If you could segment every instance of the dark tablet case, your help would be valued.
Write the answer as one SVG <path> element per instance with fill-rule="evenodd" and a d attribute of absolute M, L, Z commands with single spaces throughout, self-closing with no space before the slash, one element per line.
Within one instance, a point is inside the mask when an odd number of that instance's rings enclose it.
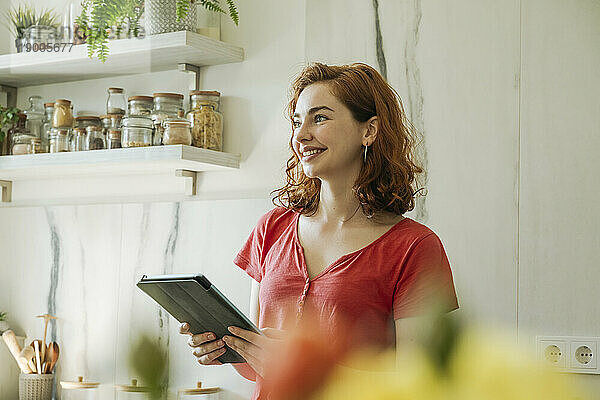
<path fill-rule="evenodd" d="M 190 330 L 193 334 L 213 332 L 219 340 L 225 335 L 233 335 L 228 331 L 227 326 L 235 326 L 261 334 L 260 330 L 241 312 L 202 274 L 195 275 L 171 275 L 149 276 L 144 275 L 136 285 L 151 297 L 172 316 L 181 323 L 186 321 L 190 326 Z M 223 363 L 242 363 L 247 362 L 238 353 L 226 346 L 226 352 L 216 359 Z"/>

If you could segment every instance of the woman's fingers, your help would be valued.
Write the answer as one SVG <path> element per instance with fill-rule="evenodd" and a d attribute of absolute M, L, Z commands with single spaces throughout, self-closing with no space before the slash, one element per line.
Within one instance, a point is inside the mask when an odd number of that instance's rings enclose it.
<path fill-rule="evenodd" d="M 188 340 L 188 345 L 191 347 L 197 347 L 202 344 L 209 341 L 216 339 L 216 336 L 211 332 L 200 333 L 202 334 L 191 335 L 191 336 Z"/>
<path fill-rule="evenodd" d="M 221 340 L 217 340 L 209 343 L 204 344 L 195 348 L 192 353 L 197 357 L 200 357 L 204 355 L 224 347 L 225 343 Z"/>
<path fill-rule="evenodd" d="M 199 363 L 205 365 L 221 365 L 222 363 L 216 359 L 222 355 L 226 352 L 226 348 L 223 348 L 216 350 L 204 355 L 197 357 Z"/>
<path fill-rule="evenodd" d="M 252 343 L 258 346 L 263 347 L 267 345 L 267 339 L 258 334 L 251 331 L 246 330 L 232 326 L 227 329 L 235 335 L 244 339 L 248 342 Z"/>
<path fill-rule="evenodd" d="M 182 322 L 184 323 L 180 324 L 179 331 L 180 334 L 190 334 L 191 336 L 191 332 L 189 331 L 190 327 L 188 323 L 186 322 Z"/>
<path fill-rule="evenodd" d="M 224 336 L 223 341 L 230 347 L 241 354 L 242 353 L 249 355 L 255 358 L 260 358 L 260 355 L 262 352 L 261 348 L 245 340 L 232 336 Z"/>

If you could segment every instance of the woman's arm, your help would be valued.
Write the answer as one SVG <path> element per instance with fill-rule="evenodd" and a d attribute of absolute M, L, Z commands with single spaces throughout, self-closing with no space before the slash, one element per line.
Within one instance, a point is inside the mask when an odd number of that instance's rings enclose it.
<path fill-rule="evenodd" d="M 251 298 L 250 305 L 250 319 L 254 322 L 257 327 L 259 326 L 259 317 L 260 313 L 259 296 L 259 292 L 260 286 L 259 282 L 252 280 Z M 252 381 L 256 381 L 256 372 L 246 363 L 242 363 L 240 364 L 233 364 L 234 367 L 240 375 L 247 379 Z"/>
<path fill-rule="evenodd" d="M 431 318 L 425 317 L 409 317 L 407 318 L 402 318 L 395 320 L 396 342 L 396 354 L 398 363 L 400 360 L 399 355 L 402 346 L 407 346 L 420 344 L 420 340 L 424 338 L 427 332 L 429 332 L 430 326 L 433 321 Z"/>

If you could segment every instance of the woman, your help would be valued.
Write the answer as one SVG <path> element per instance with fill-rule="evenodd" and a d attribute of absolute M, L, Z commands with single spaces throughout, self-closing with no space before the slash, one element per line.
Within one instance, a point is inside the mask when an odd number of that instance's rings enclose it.
<path fill-rule="evenodd" d="M 258 325 L 267 336 L 231 328 L 232 335 L 217 341 L 208 333 L 191 336 L 189 343 L 201 364 L 208 365 L 220 364 L 217 358 L 229 347 L 241 354 L 248 363 L 234 366 L 242 375 L 258 382 L 253 398 L 261 397 L 261 383 L 265 370 L 265 361 L 284 331 L 292 329 L 302 320 L 311 319 L 332 343 L 348 349 L 361 345 L 389 346 L 419 337 L 419 319 L 434 298 L 441 301 L 445 312 L 458 308 L 450 267 L 440 239 L 428 227 L 402 215 L 414 208 L 416 175 L 423 171 L 413 160 L 414 137 L 397 95 L 376 70 L 362 63 L 340 66 L 329 66 L 318 63 L 306 67 L 293 83 L 288 111 L 292 126 L 290 145 L 293 154 L 286 164 L 287 184 L 275 192 L 274 205 L 280 205 L 262 216 L 234 262 L 257 282 L 253 287 L 253 304 L 259 311 Z M 187 324 L 182 324 L 181 333 L 189 334 Z"/>

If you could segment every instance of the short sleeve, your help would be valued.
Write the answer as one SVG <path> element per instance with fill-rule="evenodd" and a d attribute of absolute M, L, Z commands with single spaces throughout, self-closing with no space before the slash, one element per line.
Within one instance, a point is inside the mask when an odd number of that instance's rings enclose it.
<path fill-rule="evenodd" d="M 250 234 L 250 235 L 234 259 L 233 262 L 242 269 L 257 282 L 261 282 L 263 275 L 263 252 L 267 227 L 271 216 L 274 210 L 271 210 L 259 218 L 258 222 Z"/>
<path fill-rule="evenodd" d="M 414 245 L 404 260 L 399 277 L 394 290 L 393 309 L 394 319 L 418 316 L 427 311 L 429 307 L 440 307 L 442 312 L 448 312 L 458 308 L 458 304 L 450 265 L 441 241 L 435 233 L 430 233 Z"/>

